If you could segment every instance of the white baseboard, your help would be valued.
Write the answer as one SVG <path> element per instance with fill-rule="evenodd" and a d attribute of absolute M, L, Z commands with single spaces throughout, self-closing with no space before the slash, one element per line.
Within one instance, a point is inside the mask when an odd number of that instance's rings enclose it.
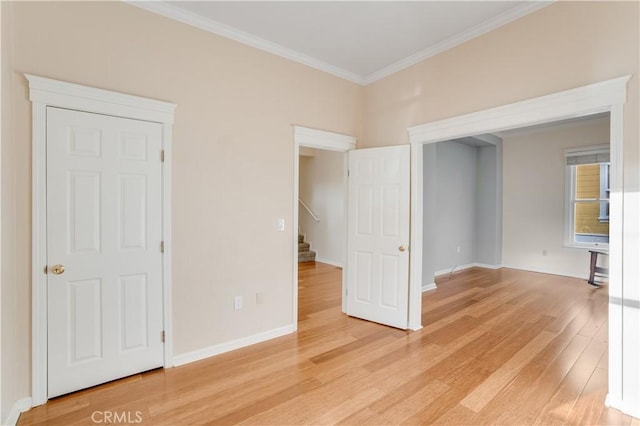
<path fill-rule="evenodd" d="M 605 401 L 605 406 L 620 410 L 621 411 L 626 414 L 636 418 L 636 419 L 640 419 L 640 408 L 634 404 L 629 404 L 624 401 L 618 399 L 612 398 L 610 394 L 607 394 Z"/>
<path fill-rule="evenodd" d="M 435 283 L 432 283 L 428 284 L 423 284 L 422 288 L 422 292 L 425 292 L 437 289 L 437 285 Z"/>
<path fill-rule="evenodd" d="M 13 406 L 9 414 L 7 419 L 3 421 L 2 425 L 14 426 L 17 424 L 20 414 L 27 411 L 31 409 L 32 405 L 32 400 L 29 396 L 28 398 L 24 398 L 17 401 Z"/>
<path fill-rule="evenodd" d="M 327 264 L 341 268 L 343 267 L 342 263 L 340 262 L 335 261 L 323 258 L 317 257 L 316 258 L 316 262 L 324 263 Z"/>
<path fill-rule="evenodd" d="M 531 272 L 547 274 L 554 275 L 562 276 L 584 280 L 588 279 L 587 277 L 576 274 L 566 273 L 557 271 L 553 271 L 540 269 L 517 265 L 503 265 L 504 268 L 514 269 Z"/>
<path fill-rule="evenodd" d="M 434 272 L 434 277 L 436 277 L 449 274 L 453 270 L 454 273 L 462 271 L 473 267 L 477 267 L 491 269 L 498 269 L 503 267 L 503 265 L 493 265 L 481 263 L 472 263 L 468 264 L 458 266 L 451 267 Z"/>
<path fill-rule="evenodd" d="M 419 325 L 413 326 L 409 325 L 409 329 L 413 331 L 417 331 L 423 328 L 423 327 L 420 323 Z"/>
<path fill-rule="evenodd" d="M 295 332 L 296 328 L 293 324 L 287 326 L 275 329 L 238 339 L 204 348 L 194 351 L 178 355 L 174 355 L 173 362 L 174 366 L 179 366 L 204 359 L 227 352 L 255 344 L 278 337 Z"/>
<path fill-rule="evenodd" d="M 468 265 L 463 265 L 459 266 L 451 267 L 444 269 L 439 270 L 434 272 L 434 277 L 450 274 L 453 269 L 454 272 L 458 272 L 469 268 L 473 266 L 473 264 L 466 264 Z"/>
<path fill-rule="evenodd" d="M 503 267 L 503 265 L 501 264 L 496 265 L 480 263 L 474 263 L 473 266 L 488 269 L 499 269 Z"/>

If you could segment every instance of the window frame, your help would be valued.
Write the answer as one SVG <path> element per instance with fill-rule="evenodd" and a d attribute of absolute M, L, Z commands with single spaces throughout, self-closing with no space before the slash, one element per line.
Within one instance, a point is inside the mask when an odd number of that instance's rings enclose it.
<path fill-rule="evenodd" d="M 600 163 L 600 198 L 601 200 L 605 199 L 609 201 L 605 202 L 610 205 L 610 162 L 608 163 Z M 604 223 L 604 222 L 609 223 L 610 212 L 606 207 L 606 203 L 601 201 L 599 211 L 600 209 L 598 220 Z"/>
<path fill-rule="evenodd" d="M 570 248 L 577 248 L 598 249 L 609 250 L 609 243 L 588 242 L 575 242 L 575 204 L 582 201 L 575 198 L 576 184 L 576 165 L 568 165 L 566 159 L 567 157 L 591 154 L 610 150 L 610 144 L 601 144 L 603 145 L 588 146 L 577 148 L 566 149 L 564 165 L 565 169 L 565 194 L 564 198 L 565 210 L 564 237 L 564 246 Z M 598 198 L 594 203 L 600 203 L 600 215 L 598 219 L 602 221 L 602 198 Z M 610 162 L 594 163 L 602 165 L 606 164 L 610 171 Z M 601 174 L 600 185 L 602 196 L 602 190 L 603 180 Z M 610 183 L 610 179 L 607 175 L 606 183 Z M 610 222 L 607 217 L 605 222 Z M 610 192 L 608 200 L 610 204 Z"/>

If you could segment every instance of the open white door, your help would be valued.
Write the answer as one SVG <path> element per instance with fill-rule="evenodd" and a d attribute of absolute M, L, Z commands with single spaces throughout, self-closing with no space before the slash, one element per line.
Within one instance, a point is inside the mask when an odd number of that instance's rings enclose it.
<path fill-rule="evenodd" d="M 408 321 L 409 266 L 410 176 L 410 145 L 397 146 L 349 151 L 348 219 L 347 288 L 347 314 L 356 317 L 403 329 L 407 329 Z"/>

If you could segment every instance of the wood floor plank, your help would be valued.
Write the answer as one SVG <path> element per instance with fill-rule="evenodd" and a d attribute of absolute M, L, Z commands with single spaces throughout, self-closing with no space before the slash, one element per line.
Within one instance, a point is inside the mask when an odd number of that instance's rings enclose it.
<path fill-rule="evenodd" d="M 579 357 L 563 380 L 556 392 L 545 406 L 536 420 L 535 424 L 563 424 L 568 421 L 569 415 L 579 397 L 594 371 L 601 357 L 606 350 L 606 346 L 600 342 L 591 341 Z M 604 400 L 601 401 L 603 406 Z"/>
<path fill-rule="evenodd" d="M 505 363 L 493 373 L 479 386 L 471 393 L 464 398 L 460 403 L 473 411 L 478 412 L 510 382 L 525 366 L 534 357 L 555 337 L 552 333 L 544 331 L 539 334 Z"/>
<path fill-rule="evenodd" d="M 589 343 L 588 339 L 582 336 L 570 334 L 559 334 L 551 344 L 527 365 L 510 385 L 487 405 L 482 412 L 487 418 L 495 418 L 497 423 L 506 424 L 532 424 L 542 409 L 552 396 L 570 369 Z M 504 411 L 503 407 L 508 404 L 514 409 Z"/>
<path fill-rule="evenodd" d="M 474 267 L 437 278 L 438 289 L 423 294 L 423 329 L 416 332 L 399 330 L 343 315 L 341 305 L 342 269 L 316 262 L 299 264 L 299 321 L 296 333 L 176 368 L 155 370 L 54 399 L 21 415 L 18 425 L 94 425 L 91 416 L 95 412 L 113 411 L 134 416 L 139 412 L 143 425 L 240 424 L 269 425 L 333 424 L 358 425 L 435 424 L 489 425 L 568 424 L 638 425 L 638 421 L 603 404 L 607 389 L 607 287 L 591 288 L 581 280 L 509 269 L 488 270 Z"/>
<path fill-rule="evenodd" d="M 595 368 L 592 374 L 576 402 L 569 413 L 567 423 L 572 425 L 595 424 L 599 421 L 606 407 L 598 402 L 603 400 L 606 396 L 606 391 L 608 375 L 606 370 Z"/>

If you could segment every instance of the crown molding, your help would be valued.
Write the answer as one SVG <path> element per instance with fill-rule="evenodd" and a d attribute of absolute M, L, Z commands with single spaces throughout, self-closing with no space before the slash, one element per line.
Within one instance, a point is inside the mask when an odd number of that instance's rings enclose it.
<path fill-rule="evenodd" d="M 395 63 L 381 69 L 367 76 L 363 77 L 364 85 L 368 85 L 418 63 L 426 59 L 453 48 L 457 46 L 516 20 L 541 9 L 553 3 L 555 0 L 550 1 L 532 1 L 513 8 L 505 12 L 487 20 L 461 33 L 455 35 Z"/>
<path fill-rule="evenodd" d="M 206 31 L 276 55 L 333 75 L 360 85 L 365 85 L 363 77 L 357 74 L 332 65 L 320 60 L 285 47 L 213 20 L 198 15 L 162 1 L 141 1 L 123 0 L 128 4 L 198 28 Z"/>
<path fill-rule="evenodd" d="M 365 86 L 418 63 L 481 35 L 491 31 L 552 4 L 556 0 L 544 1 L 531 1 L 516 7 L 483 22 L 465 31 L 366 76 L 360 75 L 264 39 L 213 20 L 206 18 L 163 1 L 147 1 L 123 0 L 128 4 L 192 26 L 200 29 L 276 55 L 347 80 L 360 85 Z"/>

